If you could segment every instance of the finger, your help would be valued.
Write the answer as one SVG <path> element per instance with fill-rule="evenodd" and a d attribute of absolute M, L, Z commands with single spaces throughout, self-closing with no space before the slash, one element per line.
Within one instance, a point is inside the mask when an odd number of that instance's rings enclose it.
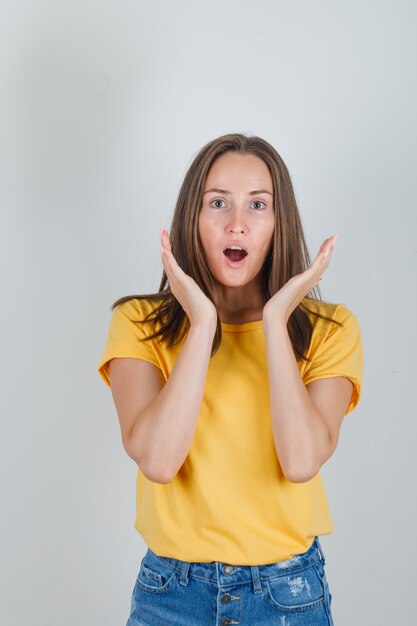
<path fill-rule="evenodd" d="M 319 251 L 316 257 L 310 267 L 312 275 L 319 275 L 320 278 L 315 280 L 321 280 L 321 276 L 321 275 L 327 268 L 329 264 L 330 260 L 330 255 L 333 250 L 334 244 L 333 241 L 325 247 Z M 334 238 L 329 238 L 326 242 L 333 239 Z"/>
<path fill-rule="evenodd" d="M 164 252 L 167 256 L 170 251 L 172 256 L 172 253 L 169 245 L 169 240 L 166 234 L 166 232 L 162 227 L 160 230 L 160 235 L 161 251 L 164 255 Z M 168 243 L 167 242 L 168 239 Z"/>
<path fill-rule="evenodd" d="M 167 254 L 168 256 L 171 255 L 173 259 L 174 258 L 172 252 L 171 246 L 168 234 L 164 229 L 161 229 L 161 245 L 163 249 Z"/>
<path fill-rule="evenodd" d="M 170 261 L 173 264 L 179 267 L 174 256 L 170 247 L 166 242 L 166 238 L 165 240 L 161 246 L 161 250 L 164 255 L 165 255 L 166 259 Z"/>
<path fill-rule="evenodd" d="M 338 233 L 330 238 L 329 239 L 329 243 L 327 247 L 327 250 L 330 252 L 334 249 L 336 241 L 338 237 Z"/>
<path fill-rule="evenodd" d="M 327 255 L 331 248 L 331 238 L 329 238 L 325 240 L 325 241 L 322 245 L 321 249 L 319 252 L 320 255 L 325 256 Z"/>
<path fill-rule="evenodd" d="M 317 270 L 321 268 L 321 269 L 326 265 L 328 264 L 329 258 L 328 249 L 324 249 L 324 250 L 319 251 L 311 266 L 312 267 Z"/>
<path fill-rule="evenodd" d="M 310 268 L 312 270 L 314 285 L 319 284 L 323 277 L 322 275 L 327 268 L 330 262 L 330 257 L 335 245 L 336 240 L 338 235 L 329 238 L 321 245 L 327 244 L 317 255 L 315 260 Z"/>
<path fill-rule="evenodd" d="M 167 274 L 168 278 L 171 276 L 171 271 L 169 267 L 167 258 L 163 248 L 161 247 L 161 252 L 162 260 L 165 272 Z"/>
<path fill-rule="evenodd" d="M 165 229 L 161 228 L 161 242 L 164 246 L 170 250 L 171 250 L 171 245 L 169 235 Z"/>
<path fill-rule="evenodd" d="M 321 259 L 326 259 L 333 250 L 335 245 L 336 240 L 338 236 L 339 235 L 335 235 L 335 236 L 329 238 L 321 245 L 324 246 L 320 251 L 319 249 L 318 257 L 323 258 Z"/>
<path fill-rule="evenodd" d="M 162 260 L 166 274 L 171 276 L 171 270 L 168 262 L 168 258 L 166 245 L 164 235 L 164 230 L 162 227 L 160 230 L 160 241 Z"/>
<path fill-rule="evenodd" d="M 173 271 L 172 265 L 167 257 L 167 256 L 166 252 L 162 251 L 162 259 L 163 265 L 170 289 L 172 290 L 174 289 L 176 284 L 177 284 L 177 281 L 174 270 Z"/>
<path fill-rule="evenodd" d="M 167 265 L 171 272 L 185 274 L 184 272 L 177 262 L 171 250 L 168 236 L 166 232 L 167 231 L 163 231 L 164 234 L 162 243 L 161 248 L 162 255 L 165 259 Z"/>

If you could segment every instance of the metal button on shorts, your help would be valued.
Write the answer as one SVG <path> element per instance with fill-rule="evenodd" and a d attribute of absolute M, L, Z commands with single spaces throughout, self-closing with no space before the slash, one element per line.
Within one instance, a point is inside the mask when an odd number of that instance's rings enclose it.
<path fill-rule="evenodd" d="M 216 561 L 210 562 L 189 562 L 157 555 L 149 548 L 142 559 L 132 594 L 130 614 L 126 626 L 227 626 L 231 625 L 250 626 L 334 626 L 331 610 L 331 596 L 325 572 L 325 559 L 317 535 L 308 551 L 284 561 L 255 566 L 243 565 L 233 565 Z"/>

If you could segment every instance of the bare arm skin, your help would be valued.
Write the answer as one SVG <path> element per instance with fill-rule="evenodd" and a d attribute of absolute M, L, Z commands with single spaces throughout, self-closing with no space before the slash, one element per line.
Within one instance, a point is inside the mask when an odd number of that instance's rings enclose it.
<path fill-rule="evenodd" d="M 109 372 L 111 389 L 121 426 L 123 444 L 127 453 L 136 463 L 146 477 L 154 482 L 167 483 L 174 477 L 185 460 L 192 443 L 196 429 L 205 386 L 213 339 L 216 328 L 215 319 L 191 325 L 186 339 L 169 377 L 165 384 L 159 369 L 155 365 L 139 359 L 115 358 L 110 361 Z"/>
<path fill-rule="evenodd" d="M 335 450 L 338 442 L 340 428 L 352 394 L 352 382 L 344 377 L 328 378 L 311 382 L 306 388 L 300 375 L 286 325 L 282 323 L 275 323 L 271 327 L 269 321 L 264 318 L 269 376 L 269 383 L 274 443 L 283 472 L 287 479 L 292 482 L 305 482 L 313 478 Z"/>
<path fill-rule="evenodd" d="M 162 228 L 160 236 L 162 260 L 172 293 L 181 305 L 189 320 L 190 326 L 185 342 L 166 383 L 158 367 L 144 360 L 125 358 L 115 358 L 110 361 L 109 370 L 110 385 L 120 421 L 124 448 L 148 479 L 154 482 L 165 483 L 170 482 L 184 462 L 192 443 L 196 430 L 217 323 L 217 311 L 213 303 L 205 295 L 191 276 L 187 275 L 177 263 L 172 253 L 168 234 Z"/>

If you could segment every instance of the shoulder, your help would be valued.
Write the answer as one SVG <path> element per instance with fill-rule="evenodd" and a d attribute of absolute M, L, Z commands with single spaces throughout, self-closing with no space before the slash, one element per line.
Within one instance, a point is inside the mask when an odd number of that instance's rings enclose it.
<path fill-rule="evenodd" d="M 334 303 L 305 297 L 301 302 L 306 307 L 311 311 L 335 319 L 340 322 L 353 320 L 357 320 L 355 313 L 347 306 L 342 303 Z M 320 319 L 307 311 L 306 312 L 311 318 Z"/>
<path fill-rule="evenodd" d="M 312 298 L 304 297 L 301 302 L 306 308 L 319 314 L 334 317 L 335 310 L 341 305 L 337 304 Z M 308 315 L 310 311 L 306 311 Z M 314 315 L 311 317 L 315 317 Z"/>
<path fill-rule="evenodd" d="M 133 297 L 119 303 L 114 309 L 114 313 L 117 316 L 126 316 L 132 321 L 142 321 L 155 310 L 159 303 L 159 302 L 152 301 L 144 297 Z"/>
<path fill-rule="evenodd" d="M 116 336 L 131 335 L 141 338 L 146 337 L 154 333 L 159 327 L 159 323 L 153 324 L 153 310 L 160 304 L 160 301 L 152 301 L 146 298 L 136 296 L 118 300 L 112 312 L 110 326 L 112 334 Z"/>
<path fill-rule="evenodd" d="M 355 313 L 348 306 L 343 303 L 334 303 L 307 298 L 303 298 L 302 302 L 307 308 L 314 312 L 336 320 L 337 323 L 321 318 L 306 310 L 306 312 L 313 325 L 313 336 L 319 340 L 324 340 L 333 337 L 345 337 L 352 336 L 352 334 L 360 336 L 360 328 L 359 321 Z"/>

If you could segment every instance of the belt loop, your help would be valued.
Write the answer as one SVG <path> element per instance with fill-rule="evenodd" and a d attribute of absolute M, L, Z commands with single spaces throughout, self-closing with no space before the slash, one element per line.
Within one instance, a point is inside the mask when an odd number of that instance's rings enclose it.
<path fill-rule="evenodd" d="M 326 562 L 325 557 L 320 544 L 318 536 L 316 536 L 316 541 L 320 557 L 323 562 L 323 566 Z"/>
<path fill-rule="evenodd" d="M 181 569 L 180 580 L 179 579 L 180 584 L 184 585 L 184 586 L 188 584 L 189 581 L 188 574 L 191 563 L 186 561 L 182 561 L 180 569 Z"/>
<path fill-rule="evenodd" d="M 260 580 L 259 574 L 259 570 L 258 566 L 255 565 L 250 567 L 252 577 L 254 593 L 261 593 L 263 592 L 262 587 Z"/>

